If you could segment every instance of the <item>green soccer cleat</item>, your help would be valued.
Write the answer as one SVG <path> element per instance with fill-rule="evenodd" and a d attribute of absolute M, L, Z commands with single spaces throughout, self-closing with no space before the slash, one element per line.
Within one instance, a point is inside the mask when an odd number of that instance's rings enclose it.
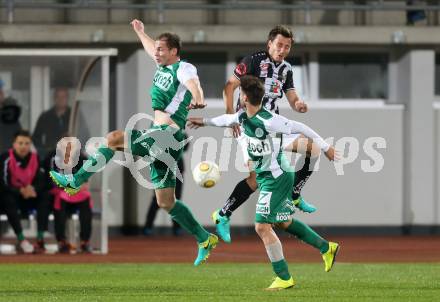
<path fill-rule="evenodd" d="M 336 256 L 339 250 L 339 244 L 333 242 L 329 242 L 329 248 L 327 252 L 323 254 L 322 255 L 325 265 L 325 271 L 328 272 L 331 270 L 336 260 Z"/>
<path fill-rule="evenodd" d="M 80 189 L 80 187 L 76 187 L 74 184 L 74 176 L 70 174 L 71 175 L 65 175 L 52 170 L 52 171 L 49 172 L 49 174 L 54 183 L 59 187 L 64 189 L 64 191 L 70 195 L 75 195 Z"/>
<path fill-rule="evenodd" d="M 230 228 L 229 218 L 228 217 L 219 215 L 220 210 L 216 210 L 211 215 L 212 219 L 216 225 L 216 230 L 218 234 L 223 241 L 227 243 L 231 243 Z"/>
<path fill-rule="evenodd" d="M 317 209 L 315 206 L 309 203 L 302 198 L 302 196 L 299 197 L 299 198 L 293 201 L 294 206 L 296 207 L 303 212 L 308 213 L 312 213 L 316 211 Z"/>
<path fill-rule="evenodd" d="M 198 266 L 206 261 L 209 256 L 211 251 L 217 246 L 218 242 L 218 238 L 215 234 L 210 234 L 208 239 L 205 242 L 199 243 L 198 251 L 198 255 L 195 261 L 194 262 L 194 266 Z"/>
<path fill-rule="evenodd" d="M 276 277 L 272 283 L 266 290 L 271 291 L 276 291 L 291 288 L 295 285 L 295 282 L 291 276 L 289 280 L 282 280 L 281 278 L 277 277 Z"/>

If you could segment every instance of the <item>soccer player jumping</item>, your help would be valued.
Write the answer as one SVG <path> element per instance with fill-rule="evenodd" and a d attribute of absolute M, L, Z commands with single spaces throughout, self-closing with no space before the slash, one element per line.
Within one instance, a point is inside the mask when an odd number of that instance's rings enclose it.
<path fill-rule="evenodd" d="M 132 130 L 128 132 L 118 130 L 111 132 L 107 135 L 107 145 L 102 146 L 86 161 L 78 172 L 73 175 L 64 175 L 51 170 L 50 175 L 57 185 L 64 188 L 69 194 L 75 194 L 80 188 L 94 173 L 91 168 L 96 167 L 100 161 L 107 163 L 112 159 L 116 150 L 124 150 L 138 156 L 147 157 L 150 162 L 150 173 L 159 207 L 165 209 L 176 222 L 196 238 L 198 245 L 198 255 L 194 263 L 195 267 L 204 262 L 218 242 L 218 237 L 204 229 L 194 217 L 190 209 L 181 201 L 175 199 L 176 176 L 181 175 L 176 164 L 182 156 L 185 143 L 185 137 L 183 131 L 189 110 L 202 108 L 206 107 L 196 68 L 192 65 L 180 60 L 180 39 L 177 35 L 170 33 L 162 33 L 154 40 L 145 33 L 143 23 L 135 19 L 131 23 L 146 52 L 157 64 L 157 68 L 150 93 L 154 112 L 154 122 L 152 127 L 145 131 Z"/>
<path fill-rule="evenodd" d="M 334 263 L 339 247 L 337 243 L 326 241 L 307 225 L 296 219 L 292 219 L 295 207 L 292 203 L 291 188 L 295 182 L 296 174 L 291 167 L 283 152 L 280 140 L 276 134 L 283 134 L 287 135 L 300 133 L 312 140 L 324 153 L 329 160 L 337 160 L 339 156 L 335 151 L 334 147 L 325 142 L 317 133 L 304 124 L 290 120 L 269 111 L 262 104 L 264 93 L 264 87 L 261 81 L 256 77 L 248 75 L 241 77 L 241 90 L 240 101 L 245 108 L 234 114 L 226 114 L 213 118 L 207 119 L 196 117 L 187 119 L 189 128 L 197 128 L 203 126 L 232 127 L 238 125 L 242 126 L 244 138 L 246 142 L 248 155 L 256 172 L 256 179 L 260 193 L 256 207 L 255 226 L 256 231 L 264 243 L 266 250 L 274 271 L 277 276 L 268 289 L 273 290 L 285 289 L 294 286 L 295 282 L 289 272 L 287 263 L 283 255 L 282 245 L 273 228 L 274 225 L 319 250 L 324 261 L 326 272 L 330 271 Z"/>
<path fill-rule="evenodd" d="M 234 90 L 239 87 L 241 77 L 245 75 L 252 75 L 258 77 L 264 84 L 263 108 L 278 114 L 279 110 L 277 102 L 285 95 L 292 109 L 297 112 L 304 113 L 308 111 L 307 104 L 300 100 L 295 91 L 292 66 L 284 60 L 289 54 L 293 41 L 293 33 L 286 27 L 278 25 L 269 32 L 267 43 L 267 51 L 260 51 L 245 57 L 237 66 L 233 74 L 228 80 L 224 88 L 223 93 L 227 114 L 234 114 L 233 96 Z M 315 211 L 316 207 L 306 202 L 299 193 L 311 175 L 319 153 L 319 148 L 310 140 L 299 134 L 295 133 L 283 135 L 283 150 L 304 153 L 296 165 L 296 178 L 291 190 L 291 196 L 295 206 L 304 212 L 311 213 Z M 217 232 L 224 242 L 231 242 L 229 221 L 233 212 L 244 203 L 257 188 L 255 172 L 251 171 L 249 177 L 238 183 L 222 208 L 212 212 L 212 218 L 216 225 Z M 244 161 L 248 161 L 246 146 L 239 126 L 234 126 L 234 135 L 243 149 Z"/>

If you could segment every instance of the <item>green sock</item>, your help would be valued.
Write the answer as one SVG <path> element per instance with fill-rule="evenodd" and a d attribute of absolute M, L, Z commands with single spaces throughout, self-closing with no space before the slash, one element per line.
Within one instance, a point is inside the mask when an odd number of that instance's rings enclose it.
<path fill-rule="evenodd" d="M 91 172 L 90 169 L 95 171 L 99 168 L 94 166 L 99 162 L 105 161 L 105 164 L 107 164 L 115 154 L 115 151 L 105 146 L 100 146 L 96 153 L 89 157 L 87 161 L 83 165 L 74 176 L 75 181 L 75 185 L 78 187 L 84 183 L 88 181 L 88 179 L 96 172 Z M 103 167 L 98 167 L 101 168 Z"/>
<path fill-rule="evenodd" d="M 180 226 L 195 237 L 199 243 L 201 243 L 207 240 L 209 236 L 209 232 L 204 229 L 194 217 L 191 211 L 184 203 L 177 199 L 175 205 L 169 213 L 172 219 L 177 222 Z"/>
<path fill-rule="evenodd" d="M 22 232 L 18 234 L 17 237 L 18 241 L 23 241 L 25 238 L 23 232 Z"/>
<path fill-rule="evenodd" d="M 37 231 L 37 240 L 44 240 L 44 231 Z"/>
<path fill-rule="evenodd" d="M 289 272 L 287 263 L 284 258 L 281 260 L 276 262 L 272 262 L 272 266 L 274 271 L 277 276 L 283 280 L 288 280 L 292 277 L 291 276 Z"/>
<path fill-rule="evenodd" d="M 328 251 L 329 247 L 328 241 L 327 241 L 320 236 L 311 228 L 306 224 L 300 221 L 295 219 L 291 223 L 286 230 L 289 233 L 295 236 L 299 239 L 308 244 L 320 250 L 322 254 Z"/>

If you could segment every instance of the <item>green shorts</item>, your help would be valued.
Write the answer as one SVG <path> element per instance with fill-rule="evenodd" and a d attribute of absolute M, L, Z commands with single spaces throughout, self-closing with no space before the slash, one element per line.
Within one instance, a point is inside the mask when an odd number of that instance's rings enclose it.
<path fill-rule="evenodd" d="M 145 157 L 147 161 L 149 161 L 151 181 L 155 189 L 167 188 L 176 186 L 176 170 L 178 169 L 177 164 L 183 155 L 185 135 L 183 131 L 169 126 L 170 125 L 153 125 L 150 129 L 141 131 L 137 130 L 131 130 L 127 137 L 130 137 L 129 145 L 131 153 L 134 155 Z M 144 137 L 138 142 L 134 142 L 142 136 Z"/>
<path fill-rule="evenodd" d="M 280 176 L 273 180 L 263 180 L 259 185 L 260 195 L 256 207 L 256 211 L 255 222 L 260 223 L 267 223 L 271 224 L 285 222 L 291 220 L 294 213 L 294 206 L 292 202 L 291 194 L 293 189 L 295 174 L 294 172 L 285 172 Z"/>

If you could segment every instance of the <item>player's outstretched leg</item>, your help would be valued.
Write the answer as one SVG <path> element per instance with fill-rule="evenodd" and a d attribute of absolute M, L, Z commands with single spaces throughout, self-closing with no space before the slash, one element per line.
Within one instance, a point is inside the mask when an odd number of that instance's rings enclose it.
<path fill-rule="evenodd" d="M 273 270 L 276 275 L 276 277 L 270 286 L 265 290 L 280 290 L 290 288 L 294 286 L 295 282 L 292 277 L 288 269 L 288 266 L 283 254 L 282 244 L 276 234 L 273 230 L 271 224 L 265 223 L 256 223 L 255 228 L 257 233 L 262 240 L 265 246 L 267 253 L 272 265 Z"/>
<path fill-rule="evenodd" d="M 111 132 L 107 136 L 108 146 L 104 146 L 99 147 L 95 154 L 89 157 L 87 161 L 85 161 L 81 168 L 73 175 L 65 175 L 51 170 L 49 174 L 56 185 L 63 188 L 68 194 L 72 195 L 76 193 L 80 190 L 81 185 L 88 181 L 88 180 L 94 173 L 102 168 L 111 160 L 115 153 L 115 150 L 124 146 L 124 132 L 119 130 Z"/>
<path fill-rule="evenodd" d="M 225 242 L 229 243 L 231 242 L 230 229 L 230 217 L 234 211 L 244 203 L 257 188 L 255 172 L 251 172 L 250 176 L 237 184 L 232 193 L 226 202 L 223 208 L 217 210 L 212 213 L 212 218 L 216 226 L 216 230 L 221 239 Z"/>
<path fill-rule="evenodd" d="M 178 223 L 184 229 L 195 237 L 198 243 L 198 254 L 196 259 L 193 265 L 198 266 L 206 261 L 212 251 L 218 243 L 218 237 L 215 235 L 210 233 L 200 225 L 200 223 L 196 220 L 191 211 L 181 200 L 177 200 L 174 204 L 170 210 L 169 208 L 169 213 L 172 219 Z M 158 202 L 160 207 L 164 208 L 164 204 L 161 204 L 159 194 L 158 197 Z M 172 192 L 173 196 L 174 196 L 174 191 Z M 162 191 L 161 189 L 156 191 Z"/>
<path fill-rule="evenodd" d="M 308 213 L 314 213 L 317 209 L 315 206 L 307 202 L 301 195 L 301 191 L 313 172 L 314 167 L 318 158 L 319 158 L 320 152 L 319 147 L 314 144 L 313 145 L 313 141 L 303 136 L 300 136 L 291 144 L 286 147 L 285 150 L 295 152 L 302 155 L 300 157 L 295 164 L 295 181 L 294 183 L 291 198 L 292 196 L 293 203 L 297 208 L 303 212 Z"/>
<path fill-rule="evenodd" d="M 339 245 L 333 242 L 329 242 L 316 233 L 315 231 L 306 224 L 296 219 L 294 219 L 289 225 L 279 226 L 287 232 L 297 237 L 297 238 L 319 250 L 322 255 L 323 260 L 325 265 L 325 271 L 328 272 L 332 269 L 334 263 L 339 249 Z"/>

